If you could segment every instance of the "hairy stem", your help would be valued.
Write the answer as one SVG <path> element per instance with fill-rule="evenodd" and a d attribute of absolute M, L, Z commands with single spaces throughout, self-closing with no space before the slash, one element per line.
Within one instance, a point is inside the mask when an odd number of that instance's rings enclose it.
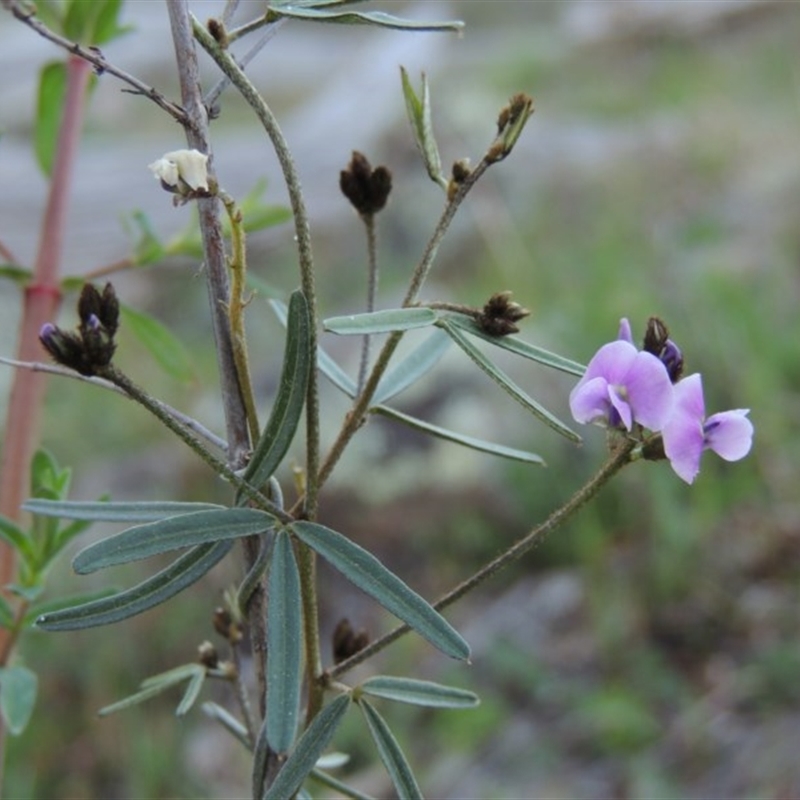
<path fill-rule="evenodd" d="M 366 312 L 372 312 L 375 308 L 377 295 L 378 281 L 377 246 L 375 214 L 361 214 L 365 227 L 367 242 L 367 254 L 368 282 Z M 362 348 L 357 385 L 358 393 L 362 392 L 366 381 L 370 358 L 371 338 L 369 334 L 365 334 L 362 341 Z"/>
<path fill-rule="evenodd" d="M 549 515 L 545 520 L 516 542 L 499 556 L 433 603 L 435 610 L 442 610 L 455 602 L 477 586 L 520 558 L 543 541 L 547 535 L 565 523 L 600 491 L 616 473 L 632 460 L 632 453 L 638 442 L 628 441 L 612 454 L 593 477 L 572 495 L 568 501 Z M 406 625 L 401 625 L 352 656 L 326 671 L 324 677 L 326 681 L 334 679 L 382 650 L 401 636 L 412 630 Z"/>

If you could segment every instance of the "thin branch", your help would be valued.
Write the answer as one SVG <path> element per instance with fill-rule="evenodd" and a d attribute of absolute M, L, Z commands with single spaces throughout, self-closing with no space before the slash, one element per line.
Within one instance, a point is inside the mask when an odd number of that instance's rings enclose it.
<path fill-rule="evenodd" d="M 362 221 L 364 222 L 367 241 L 367 255 L 368 279 L 366 311 L 370 312 L 374 311 L 376 303 L 378 283 L 378 269 L 375 213 L 361 214 Z M 370 358 L 371 338 L 369 334 L 365 334 L 362 340 L 362 347 L 357 386 L 359 394 L 363 389 L 366 381 Z"/>
<path fill-rule="evenodd" d="M 520 558 L 544 540 L 547 535 L 567 521 L 599 492 L 615 474 L 631 461 L 632 452 L 639 442 L 630 440 L 611 456 L 591 479 L 573 494 L 567 502 L 553 512 L 542 522 L 500 555 L 432 604 L 434 609 L 439 611 L 449 606 L 480 584 Z M 333 680 L 374 655 L 412 629 L 407 625 L 401 625 L 348 658 L 324 672 L 324 680 Z"/>
<path fill-rule="evenodd" d="M 146 96 L 181 124 L 188 127 L 194 127 L 192 122 L 182 107 L 170 101 L 155 89 L 106 60 L 99 50 L 84 47 L 54 32 L 35 17 L 35 12 L 27 10 L 16 0 L 9 0 L 6 4 L 14 17 L 28 26 L 44 38 L 93 65 L 97 74 L 109 73 L 133 88 L 131 93 Z"/>

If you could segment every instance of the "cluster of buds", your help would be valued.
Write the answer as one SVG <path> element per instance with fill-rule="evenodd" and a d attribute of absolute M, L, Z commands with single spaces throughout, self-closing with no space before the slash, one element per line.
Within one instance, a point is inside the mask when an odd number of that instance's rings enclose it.
<path fill-rule="evenodd" d="M 334 663 L 339 664 L 360 651 L 370 643 L 369 635 L 366 630 L 362 629 L 357 632 L 354 631 L 348 619 L 344 618 L 339 621 L 334 631 L 332 639 L 332 647 Z"/>
<path fill-rule="evenodd" d="M 490 336 L 500 337 L 519 332 L 517 322 L 530 315 L 530 311 L 519 304 L 511 300 L 512 291 L 504 291 L 492 295 L 481 311 L 476 320 L 481 329 Z"/>
<path fill-rule="evenodd" d="M 367 158 L 358 151 L 353 151 L 351 160 L 346 169 L 340 171 L 340 189 L 356 210 L 363 217 L 371 216 L 383 209 L 386 203 L 392 187 L 392 178 L 391 173 L 385 166 L 379 166 L 373 169 Z"/>
<path fill-rule="evenodd" d="M 509 155 L 515 145 L 534 109 L 532 98 L 524 93 L 520 93 L 513 96 L 508 103 L 500 112 L 497 122 L 497 136 L 486 154 L 486 158 L 491 164 L 504 159 Z"/>
<path fill-rule="evenodd" d="M 113 286 L 108 282 L 101 293 L 92 284 L 84 284 L 77 306 L 80 322 L 77 331 L 64 331 L 50 322 L 43 325 L 38 335 L 43 346 L 57 363 L 70 368 L 85 376 L 93 376 L 103 371 L 111 362 L 116 346 L 114 340 L 119 321 L 119 305 Z"/>

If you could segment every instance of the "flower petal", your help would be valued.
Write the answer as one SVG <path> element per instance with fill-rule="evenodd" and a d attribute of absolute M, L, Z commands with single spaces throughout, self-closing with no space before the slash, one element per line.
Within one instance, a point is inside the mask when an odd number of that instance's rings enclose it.
<path fill-rule="evenodd" d="M 605 378 L 609 383 L 622 384 L 637 355 L 637 349 L 628 342 L 617 340 L 601 347 L 589 362 L 582 381 L 587 381 L 599 376 Z"/>
<path fill-rule="evenodd" d="M 632 429 L 634 418 L 631 406 L 628 401 L 623 387 L 617 387 L 609 384 L 608 389 L 608 397 L 612 407 L 616 413 L 617 420 L 614 414 L 609 414 L 609 422 L 611 426 L 617 427 L 620 420 L 628 432 Z"/>
<path fill-rule="evenodd" d="M 736 461 L 746 456 L 751 448 L 754 429 L 752 422 L 746 416 L 750 409 L 738 409 L 715 414 L 708 418 L 704 427 L 706 446 L 727 461 Z"/>
<path fill-rule="evenodd" d="M 628 318 L 621 318 L 617 339 L 633 344 L 632 330 Z"/>
<path fill-rule="evenodd" d="M 663 427 L 662 435 L 665 453 L 670 462 L 673 469 L 685 482 L 691 484 L 699 471 L 701 456 L 705 445 L 702 421 L 693 416 L 679 409 L 674 411 L 667 424 Z"/>
<path fill-rule="evenodd" d="M 176 164 L 180 176 L 191 189 L 196 190 L 201 189 L 208 191 L 208 183 L 207 166 L 208 156 L 195 149 L 182 149 L 165 154 L 163 158 Z"/>
<path fill-rule="evenodd" d="M 581 380 L 570 393 L 569 402 L 571 412 L 575 420 L 580 423 L 587 424 L 602 418 L 607 418 L 609 410 L 608 383 L 603 377 L 597 377 L 588 381 Z"/>
<path fill-rule="evenodd" d="M 637 353 L 623 382 L 627 389 L 628 397 L 635 421 L 647 428 L 656 431 L 661 430 L 671 414 L 673 406 L 673 387 L 664 364 L 655 356 L 643 351 Z"/>
<path fill-rule="evenodd" d="M 694 373 L 675 384 L 674 389 L 674 393 L 675 407 L 685 413 L 689 414 L 702 423 L 705 418 L 705 408 L 702 384 L 702 379 L 700 373 Z"/>
<path fill-rule="evenodd" d="M 163 157 L 147 166 L 153 173 L 155 178 L 172 187 L 177 186 L 179 178 L 178 167 L 176 163 L 165 157 Z"/>

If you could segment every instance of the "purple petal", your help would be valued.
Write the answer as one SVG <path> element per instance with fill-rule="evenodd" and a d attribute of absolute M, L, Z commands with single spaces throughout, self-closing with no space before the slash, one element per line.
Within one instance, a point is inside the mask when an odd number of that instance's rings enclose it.
<path fill-rule="evenodd" d="M 597 377 L 603 377 L 610 383 L 621 385 L 637 355 L 637 350 L 633 345 L 627 342 L 619 340 L 602 346 L 592 358 L 581 381 L 587 381 Z"/>
<path fill-rule="evenodd" d="M 570 393 L 569 402 L 571 413 L 577 422 L 587 424 L 595 421 L 599 418 L 607 418 L 609 409 L 608 384 L 604 378 L 598 376 L 586 382 L 583 378 Z"/>
<path fill-rule="evenodd" d="M 728 461 L 736 461 L 746 456 L 751 448 L 754 429 L 752 423 L 746 416 L 750 409 L 738 409 L 715 414 L 708 418 L 704 427 L 706 446 Z"/>
<path fill-rule="evenodd" d="M 673 406 L 673 387 L 666 369 L 662 362 L 655 356 L 646 352 L 638 352 L 622 383 L 626 387 L 628 399 L 636 422 L 654 431 L 660 431 L 671 414 Z"/>
<path fill-rule="evenodd" d="M 705 408 L 701 375 L 698 373 L 694 373 L 675 384 L 674 389 L 675 409 L 690 415 L 701 422 L 705 420 Z"/>
<path fill-rule="evenodd" d="M 665 453 L 670 461 L 672 468 L 684 481 L 691 484 L 699 471 L 701 457 L 705 443 L 702 421 L 677 408 L 663 429 L 662 434 Z"/>
<path fill-rule="evenodd" d="M 617 339 L 633 344 L 633 340 L 631 328 L 628 318 L 621 318 Z"/>
<path fill-rule="evenodd" d="M 623 392 L 624 386 L 622 391 L 617 387 L 610 385 L 608 387 L 608 398 L 619 419 L 628 431 L 632 430 L 633 420 L 633 416 L 632 409 Z"/>

